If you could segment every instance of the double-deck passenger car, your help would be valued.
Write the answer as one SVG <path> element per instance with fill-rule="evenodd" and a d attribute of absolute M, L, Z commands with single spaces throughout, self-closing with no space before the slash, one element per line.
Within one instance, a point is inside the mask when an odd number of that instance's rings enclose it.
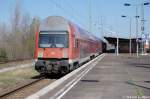
<path fill-rule="evenodd" d="M 35 66 L 35 68 L 38 72 L 46 74 L 57 73 L 67 73 L 79 67 L 82 63 L 91 59 L 102 53 L 102 40 L 92 35 L 88 32 L 82 29 L 70 21 L 60 16 L 51 16 L 47 18 L 41 23 L 41 24 L 37 32 L 36 33 L 36 38 L 35 57 L 36 61 Z"/>

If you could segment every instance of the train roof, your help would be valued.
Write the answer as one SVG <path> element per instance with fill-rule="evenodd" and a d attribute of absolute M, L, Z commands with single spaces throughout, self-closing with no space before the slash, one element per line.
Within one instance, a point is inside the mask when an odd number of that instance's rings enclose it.
<path fill-rule="evenodd" d="M 69 24 L 71 24 L 77 27 L 76 30 L 79 31 L 80 35 L 80 37 L 86 38 L 87 39 L 100 41 L 101 39 L 92 35 L 92 34 L 85 30 L 81 28 L 72 22 L 68 20 L 61 16 L 50 16 L 48 17 L 42 21 L 41 25 L 40 26 L 40 31 L 50 31 L 48 30 L 55 31 L 68 31 L 69 28 Z"/>
<path fill-rule="evenodd" d="M 101 41 L 101 39 L 93 35 L 89 32 L 81 28 L 75 24 L 74 25 L 79 28 L 76 29 L 78 29 L 77 32 L 78 30 L 80 34 L 80 38 L 81 37 L 92 40 Z"/>
<path fill-rule="evenodd" d="M 50 16 L 48 17 L 44 20 L 42 22 L 40 26 L 40 30 L 42 31 L 42 30 L 46 31 L 47 30 L 56 31 L 54 30 L 61 31 L 63 30 L 64 32 L 66 30 L 67 31 L 69 27 L 68 20 L 67 20 L 64 18 L 60 16 Z"/>

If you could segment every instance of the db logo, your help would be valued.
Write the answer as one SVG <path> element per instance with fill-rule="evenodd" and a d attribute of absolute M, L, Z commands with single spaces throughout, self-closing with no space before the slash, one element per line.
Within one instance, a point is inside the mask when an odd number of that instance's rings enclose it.
<path fill-rule="evenodd" d="M 56 52 L 51 52 L 52 55 L 56 54 L 54 53 Z"/>

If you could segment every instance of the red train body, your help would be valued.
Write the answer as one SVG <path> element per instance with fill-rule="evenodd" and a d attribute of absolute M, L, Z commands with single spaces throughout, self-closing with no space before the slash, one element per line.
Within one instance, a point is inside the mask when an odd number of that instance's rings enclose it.
<path fill-rule="evenodd" d="M 51 16 L 44 20 L 44 21 L 39 28 L 39 31 L 37 31 L 36 36 L 36 42 L 35 55 L 35 59 L 37 60 L 35 64 L 35 68 L 38 72 L 43 73 L 67 73 L 77 68 L 84 62 L 95 57 L 96 56 L 102 53 L 102 41 L 99 39 L 91 35 L 86 31 L 85 31 L 77 26 L 71 22 L 62 17 L 58 16 Z"/>

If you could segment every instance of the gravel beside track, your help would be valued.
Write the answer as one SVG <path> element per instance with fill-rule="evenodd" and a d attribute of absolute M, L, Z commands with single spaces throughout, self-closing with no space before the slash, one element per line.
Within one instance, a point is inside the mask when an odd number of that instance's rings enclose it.
<path fill-rule="evenodd" d="M 23 64 L 34 63 L 34 60 L 32 59 L 28 60 L 27 60 L 13 61 L 5 63 L 0 63 L 0 69 L 6 68 L 19 66 Z"/>
<path fill-rule="evenodd" d="M 28 63 L 15 66 L 9 67 L 4 68 L 0 69 L 0 73 L 6 72 L 9 71 L 13 71 L 13 70 L 22 68 L 34 66 L 34 65 L 33 61 L 32 63 Z"/>
<path fill-rule="evenodd" d="M 30 80 L 23 82 L 20 84 L 18 84 L 10 88 L 3 91 L 3 93 L 0 93 L 0 98 L 5 99 L 23 99 L 29 95 L 31 95 L 31 94 L 36 92 L 42 88 L 46 86 L 56 80 L 54 79 L 53 79 L 41 77 L 37 78 L 39 77 L 35 77 L 35 79 Z"/>

